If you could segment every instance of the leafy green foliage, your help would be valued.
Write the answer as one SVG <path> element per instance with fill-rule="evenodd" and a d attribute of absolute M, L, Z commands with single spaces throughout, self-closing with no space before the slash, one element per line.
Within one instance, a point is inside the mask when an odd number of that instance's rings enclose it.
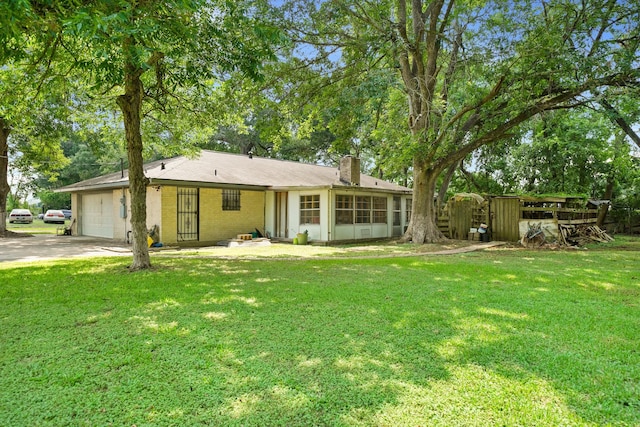
<path fill-rule="evenodd" d="M 36 189 L 33 178 L 37 173 L 55 180 L 58 170 L 67 163 L 60 145 L 70 131 L 71 125 L 67 119 L 68 111 L 64 98 L 64 86 L 56 86 L 55 79 L 50 79 L 39 73 L 25 75 L 24 67 L 12 64 L 0 68 L 0 117 L 10 130 L 5 141 L 7 148 L 7 158 L 1 158 L 0 162 L 7 162 L 7 176 L 11 176 L 11 190 L 13 197 L 24 202 Z M 39 92 L 36 86 L 40 78 L 53 85 L 48 91 Z M 0 193 L 1 198 L 6 198 L 8 192 L 3 189 Z"/>
<path fill-rule="evenodd" d="M 468 191 L 493 194 L 525 193 L 530 194 L 583 194 L 595 198 L 611 198 L 614 207 L 635 205 L 635 187 L 638 174 L 637 160 L 633 155 L 630 145 L 625 141 L 623 132 L 612 124 L 602 113 L 591 109 L 576 109 L 572 111 L 547 112 L 529 123 L 518 141 L 484 147 L 473 160 L 475 170 L 457 179 L 452 186 L 452 191 Z M 612 196 L 605 195 L 608 182 L 612 182 Z"/>
<path fill-rule="evenodd" d="M 134 254 L 133 269 L 149 268 L 150 264 L 146 243 L 146 188 L 143 166 L 144 152 L 169 153 L 193 148 L 197 126 L 189 126 L 177 112 L 187 110 L 194 115 L 200 113 L 196 120 L 203 120 L 205 109 L 192 108 L 207 99 L 228 73 L 238 72 L 259 81 L 262 61 L 274 58 L 272 45 L 280 40 L 278 29 L 263 21 L 260 13 L 265 4 L 252 1 L 164 0 L 149 2 L 81 2 L 73 10 L 58 14 L 66 51 L 72 52 L 74 69 L 78 70 L 77 78 L 88 90 L 90 98 L 105 98 L 118 106 L 122 114 L 129 170 L 128 178 L 131 195 L 131 219 Z"/>
<path fill-rule="evenodd" d="M 640 423 L 640 357 L 638 353 L 639 285 L 635 251 L 615 250 L 553 253 L 505 250 L 446 257 L 358 260 L 256 261 L 157 258 L 155 272 L 128 273 L 120 258 L 0 265 L 0 299 L 4 310 L 0 322 L 0 423 L 7 425 L 115 424 L 194 425 L 462 425 L 634 425 Z"/>
<path fill-rule="evenodd" d="M 40 210 L 43 214 L 48 209 L 71 209 L 71 195 L 68 193 L 57 193 L 50 190 L 45 189 L 41 189 L 35 193 L 40 201 Z"/>
<path fill-rule="evenodd" d="M 533 2 L 529 1 L 506 2 L 462 1 L 404 1 L 362 2 L 346 0 L 317 5 L 313 2 L 286 2 L 282 8 L 293 38 L 306 53 L 306 64 L 325 77 L 315 89 L 331 81 L 343 90 L 338 95 L 322 98 L 322 109 L 331 112 L 337 126 L 331 130 L 342 135 L 339 145 L 349 138 L 356 142 L 371 141 L 375 160 L 391 157 L 413 173 L 414 199 L 413 220 L 405 237 L 421 242 L 439 238 L 431 202 L 439 176 L 481 148 L 493 144 L 518 141 L 524 124 L 542 112 L 577 107 L 608 89 L 614 98 L 624 88 L 634 88 L 638 81 L 638 27 L 635 21 L 636 5 L 606 0 Z M 371 114 L 372 110 L 359 96 L 363 83 L 391 71 L 396 73 L 405 96 L 404 106 L 385 104 L 382 116 Z M 402 111 L 402 120 L 383 120 L 383 132 L 393 135 L 395 126 L 405 126 L 407 136 L 390 141 L 370 137 L 380 135 L 376 122 L 378 117 L 397 116 Z M 391 97 L 388 92 L 366 98 L 374 102 Z M 306 12 L 299 21 L 295 12 Z M 387 91 L 396 90 L 395 85 L 388 85 Z M 393 166 L 394 173 L 403 169 Z M 318 95 L 310 90 L 305 94 Z"/>

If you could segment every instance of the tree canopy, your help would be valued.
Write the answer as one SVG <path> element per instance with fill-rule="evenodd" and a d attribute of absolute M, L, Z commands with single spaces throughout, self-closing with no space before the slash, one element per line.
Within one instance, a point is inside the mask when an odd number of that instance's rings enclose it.
<path fill-rule="evenodd" d="M 443 173 L 478 149 L 512 137 L 525 122 L 545 111 L 574 108 L 602 96 L 617 98 L 621 92 L 638 86 L 638 4 L 610 0 L 572 1 L 563 0 L 502 2 L 482 1 L 416 1 L 396 0 L 372 3 L 355 0 L 336 0 L 321 3 L 292 1 L 281 7 L 288 27 L 301 46 L 313 46 L 305 51 L 337 80 L 350 76 L 369 74 L 376 69 L 394 70 L 401 82 L 407 106 L 403 114 L 410 139 L 397 148 L 410 158 L 414 193 L 412 220 L 405 237 L 417 243 L 436 240 L 442 237 L 436 226 L 434 197 L 437 183 Z M 301 20 L 295 15 L 305 10 L 307 20 Z"/>
<path fill-rule="evenodd" d="M 134 269 L 150 266 L 146 245 L 143 158 L 203 147 L 328 163 L 347 153 L 361 156 L 369 173 L 413 187 L 412 219 L 404 238 L 419 244 L 443 238 L 436 226 L 436 194 L 441 200 L 450 180 L 463 176 L 476 187 L 497 190 L 596 192 L 622 182 L 619 170 L 633 171 L 623 138 L 640 145 L 634 124 L 640 116 L 637 98 L 640 74 L 638 61 L 640 4 L 636 1 L 594 0 L 522 0 L 516 1 L 394 0 L 371 2 L 356 0 L 286 0 L 282 2 L 242 1 L 166 0 L 155 2 L 52 2 L 26 1 L 2 5 L 2 57 L 6 64 L 27 58 L 33 69 L 64 77 L 75 88 L 68 100 L 87 132 L 109 133 L 109 141 L 124 140 L 129 168 L 134 239 Z M 42 36 L 32 38 L 28 30 L 37 24 L 46 26 Z M 0 111 L 0 124 L 7 122 L 6 109 Z M 472 163 L 479 173 L 468 171 Z"/>
<path fill-rule="evenodd" d="M 259 78 L 262 61 L 272 57 L 271 44 L 278 41 L 278 30 L 260 21 L 261 4 L 253 1 L 219 2 L 200 0 L 165 0 L 136 2 L 78 2 L 73 9 L 50 12 L 55 16 L 59 38 L 59 50 L 69 54 L 72 59 L 68 64 L 75 79 L 87 89 L 89 98 L 104 103 L 110 99 L 120 110 L 127 150 L 129 185 L 131 200 L 133 243 L 133 270 L 148 268 L 150 264 L 146 243 L 146 182 L 143 171 L 143 153 L 147 134 L 143 135 L 143 123 L 151 122 L 148 126 L 155 131 L 151 133 L 168 145 L 172 135 L 172 113 L 181 109 L 188 109 L 194 113 L 200 112 L 193 106 L 205 101 L 217 83 L 225 78 L 226 73 L 239 71 L 253 78 Z M 39 1 L 27 2 L 34 11 L 41 5 Z"/>
<path fill-rule="evenodd" d="M 0 217 L 5 218 L 7 198 L 11 190 L 8 174 L 28 176 L 35 171 L 50 175 L 65 161 L 59 146 L 59 142 L 66 129 L 67 93 L 68 85 L 58 66 L 59 62 L 51 60 L 59 39 L 55 30 L 55 20 L 51 19 L 49 4 L 32 9 L 26 2 L 3 2 L 0 6 L 0 121 Z M 28 189 L 20 182 L 14 185 L 18 194 L 14 194 L 14 200 Z M 0 224 L 0 236 L 6 232 L 6 226 L 4 220 Z M 13 167 L 9 168 L 10 159 Z"/>

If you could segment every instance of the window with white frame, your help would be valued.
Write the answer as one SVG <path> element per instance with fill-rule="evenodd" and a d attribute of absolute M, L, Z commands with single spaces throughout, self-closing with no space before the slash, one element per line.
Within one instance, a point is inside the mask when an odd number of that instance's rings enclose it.
<path fill-rule="evenodd" d="M 355 224 L 371 224 L 371 196 L 356 196 L 355 207 L 356 205 L 355 214 Z"/>
<path fill-rule="evenodd" d="M 302 195 L 300 198 L 300 224 L 320 224 L 320 195 Z"/>
<path fill-rule="evenodd" d="M 341 195 L 337 194 L 335 200 L 335 221 L 336 225 L 362 224 L 386 224 L 388 219 L 388 202 L 387 197 L 376 197 L 361 195 Z"/>
<path fill-rule="evenodd" d="M 335 217 L 336 225 L 353 224 L 354 222 L 354 197 L 351 195 L 336 195 L 335 213 Z"/>
<path fill-rule="evenodd" d="M 412 200 L 411 198 L 407 198 L 406 201 L 406 222 L 407 224 L 410 222 L 412 213 Z"/>
<path fill-rule="evenodd" d="M 393 225 L 396 226 L 400 226 L 401 224 L 401 197 L 399 196 L 394 196 L 393 199 Z"/>
<path fill-rule="evenodd" d="M 387 224 L 387 197 L 372 197 L 372 215 L 374 224 Z"/>

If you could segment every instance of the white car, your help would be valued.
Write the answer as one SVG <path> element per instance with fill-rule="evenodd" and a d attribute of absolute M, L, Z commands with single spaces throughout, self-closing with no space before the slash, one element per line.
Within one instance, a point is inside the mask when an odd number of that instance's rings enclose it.
<path fill-rule="evenodd" d="M 13 209 L 10 214 L 9 219 L 9 223 L 27 223 L 29 224 L 33 222 L 33 217 L 31 212 L 27 209 Z"/>
<path fill-rule="evenodd" d="M 60 210 L 47 210 L 43 218 L 43 222 L 46 223 L 55 223 L 64 224 L 65 222 L 65 217 L 64 213 Z"/>

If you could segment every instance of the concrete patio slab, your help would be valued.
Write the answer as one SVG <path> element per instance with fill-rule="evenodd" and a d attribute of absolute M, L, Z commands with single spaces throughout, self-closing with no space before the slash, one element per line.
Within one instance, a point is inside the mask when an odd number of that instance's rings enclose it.
<path fill-rule="evenodd" d="M 32 236 L 10 237 L 0 238 L 0 262 L 9 261 L 29 262 L 39 260 L 97 256 L 131 256 L 131 245 L 121 244 L 109 239 L 104 239 L 82 236 L 30 235 Z"/>

